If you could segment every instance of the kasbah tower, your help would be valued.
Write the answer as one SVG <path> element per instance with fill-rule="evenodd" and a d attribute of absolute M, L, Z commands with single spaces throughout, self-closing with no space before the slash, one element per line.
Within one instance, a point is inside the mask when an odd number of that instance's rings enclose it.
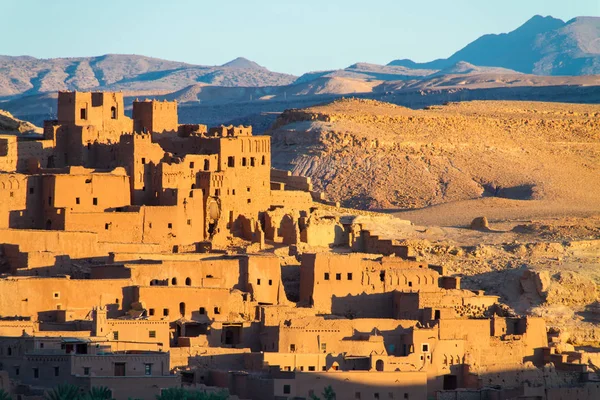
<path fill-rule="evenodd" d="M 98 387 L 108 388 L 112 399 L 153 399 L 169 390 L 207 391 L 229 399 L 305 399 L 333 392 L 337 399 L 518 399 L 600 398 L 598 384 L 589 381 L 584 352 L 556 354 L 541 318 L 514 316 L 493 296 L 461 288 L 460 278 L 449 275 L 444 267 L 422 262 L 411 247 L 370 233 L 353 210 L 344 210 L 313 189 L 310 179 L 272 168 L 270 136 L 253 136 L 251 127 L 178 124 L 177 103 L 165 101 L 134 101 L 131 119 L 125 115 L 123 93 L 93 92 L 59 92 L 57 120 L 44 121 L 43 135 L 0 135 L 0 387 L 15 399 L 39 399 L 62 382 L 85 392 Z"/>

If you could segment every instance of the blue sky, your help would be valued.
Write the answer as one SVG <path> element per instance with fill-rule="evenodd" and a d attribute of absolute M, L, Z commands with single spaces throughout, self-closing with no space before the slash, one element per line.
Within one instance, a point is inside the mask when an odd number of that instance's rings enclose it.
<path fill-rule="evenodd" d="M 425 0 L 415 1 L 393 0 L 216 0 L 96 0 L 1 0 L 3 23 L 1 28 L 0 55 L 29 55 L 42 58 L 88 56 L 116 53 L 138 54 L 204 65 L 220 65 L 238 56 L 244 56 L 275 71 L 299 74 L 309 71 L 342 68 L 356 62 L 387 63 L 396 58 L 409 58 L 419 62 L 446 57 L 483 34 L 509 32 L 536 14 L 548 15 L 567 20 L 579 15 L 600 16 L 600 0 Z"/>

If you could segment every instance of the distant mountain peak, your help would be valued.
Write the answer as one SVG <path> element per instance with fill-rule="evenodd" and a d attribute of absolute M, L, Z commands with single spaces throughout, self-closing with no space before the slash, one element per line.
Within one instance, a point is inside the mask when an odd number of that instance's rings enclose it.
<path fill-rule="evenodd" d="M 565 23 L 563 20 L 555 18 L 551 16 L 547 16 L 535 15 L 523 24 L 513 31 L 513 32 L 521 34 L 538 34 L 557 29 L 565 25 Z"/>
<path fill-rule="evenodd" d="M 600 18 L 588 17 L 577 17 L 568 22 L 549 16 L 535 15 L 513 31 L 507 33 L 483 35 L 446 59 L 440 59 L 425 63 L 416 63 L 410 60 L 402 59 L 392 61 L 387 65 L 437 70 L 458 69 L 470 70 L 470 66 L 455 65 L 458 61 L 465 61 L 478 67 L 498 67 L 510 70 L 502 73 L 517 71 L 522 73 L 544 75 L 582 75 L 597 74 L 600 69 Z"/>
<path fill-rule="evenodd" d="M 237 58 L 226 63 L 221 66 L 224 67 L 237 68 L 244 69 L 262 69 L 264 70 L 265 68 L 256 63 L 243 57 L 237 57 Z"/>

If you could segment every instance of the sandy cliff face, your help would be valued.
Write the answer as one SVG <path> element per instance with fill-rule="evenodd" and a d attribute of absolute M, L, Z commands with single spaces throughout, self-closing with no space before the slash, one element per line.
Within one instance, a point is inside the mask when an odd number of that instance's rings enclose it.
<path fill-rule="evenodd" d="M 600 203 L 600 191 L 595 183 L 600 172 L 600 106 L 526 102 L 484 101 L 456 103 L 424 110 L 413 110 L 380 102 L 364 100 L 343 100 L 328 105 L 287 111 L 278 119 L 270 133 L 273 138 L 273 166 L 311 177 L 317 188 L 326 192 L 329 197 L 348 206 L 370 209 L 411 209 L 475 199 L 496 198 L 529 201 L 575 202 L 590 205 Z"/>

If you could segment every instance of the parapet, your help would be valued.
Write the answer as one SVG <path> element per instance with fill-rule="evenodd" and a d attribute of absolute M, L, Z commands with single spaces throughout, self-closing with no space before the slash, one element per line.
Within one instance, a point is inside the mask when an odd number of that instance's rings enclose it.
<path fill-rule="evenodd" d="M 222 125 L 218 127 L 213 127 L 208 130 L 207 136 L 212 137 L 229 137 L 248 136 L 252 136 L 252 126 L 236 126 L 238 127 L 230 126 L 226 126 Z"/>
<path fill-rule="evenodd" d="M 183 124 L 178 126 L 177 136 L 181 137 L 198 136 L 206 135 L 208 131 L 207 126 L 202 124 Z"/>

